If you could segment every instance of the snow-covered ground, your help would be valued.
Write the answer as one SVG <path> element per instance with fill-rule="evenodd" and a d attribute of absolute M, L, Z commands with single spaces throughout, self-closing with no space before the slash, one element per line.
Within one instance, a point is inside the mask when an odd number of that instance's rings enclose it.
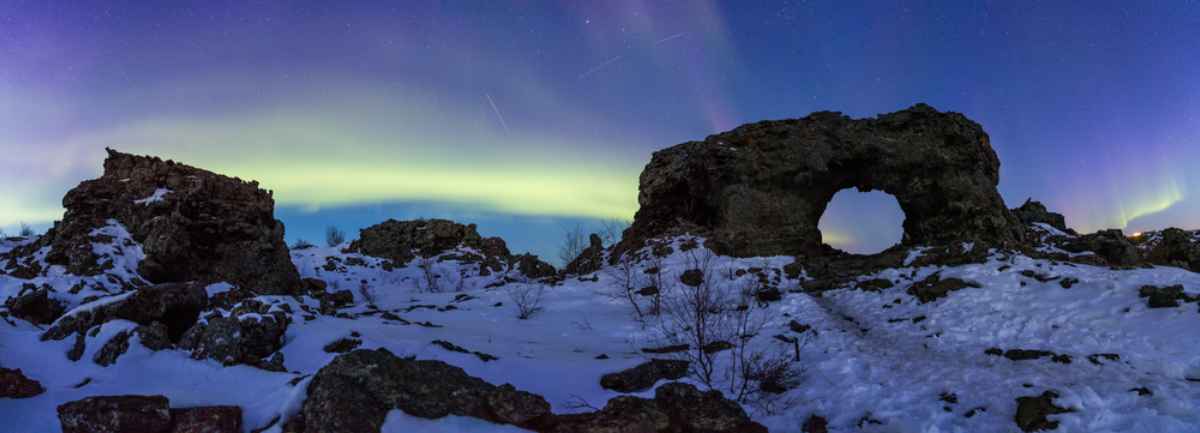
<path fill-rule="evenodd" d="M 798 432 L 810 414 L 826 417 L 832 432 L 1014 432 L 1015 398 L 1057 390 L 1057 404 L 1074 412 L 1051 416 L 1064 432 L 1200 432 L 1200 381 L 1200 351 L 1200 313 L 1195 302 L 1172 308 L 1150 309 L 1137 292 L 1144 285 L 1183 285 L 1189 294 L 1200 294 L 1200 274 L 1166 267 L 1122 271 L 995 254 L 985 263 L 962 266 L 890 269 L 862 279 L 891 279 L 895 287 L 878 291 L 844 288 L 815 296 L 798 291 L 800 281 L 774 271 L 783 299 L 758 307 L 769 322 L 753 343 L 768 348 L 783 344 L 773 336 L 788 333 L 793 320 L 810 327 L 800 354 L 801 382 L 785 396 L 791 407 L 768 414 L 747 406 L 752 416 L 775 432 Z M 495 384 L 505 383 L 544 396 L 558 413 L 584 411 L 583 404 L 599 407 L 618 393 L 600 388 L 599 376 L 637 365 L 647 359 L 640 349 L 658 344 L 654 324 L 638 324 L 628 303 L 613 295 L 619 279 L 605 271 L 545 287 L 542 312 L 527 320 L 518 319 L 511 293 L 539 288 L 539 283 L 499 283 L 502 273 L 479 277 L 477 266 L 448 260 L 384 270 L 378 260 L 314 246 L 291 254 L 302 276 L 327 280 L 330 290 L 351 290 L 356 302 L 345 317 L 319 315 L 307 321 L 298 304 L 319 305 L 312 298 L 259 297 L 268 303 L 289 304 L 295 313 L 282 350 L 288 372 L 274 373 L 247 366 L 223 367 L 214 360 L 196 361 L 180 350 L 150 351 L 134 341 L 113 366 L 101 367 L 91 360 L 103 341 L 134 324 L 112 321 L 88 339 L 88 352 L 76 363 L 65 357 L 73 341 L 38 341 L 43 329 L 18 319 L 0 323 L 0 366 L 19 369 L 45 386 L 46 393 L 29 399 L 0 400 L 0 432 L 59 432 L 55 406 L 88 396 L 119 394 L 163 394 L 176 406 L 235 405 L 243 407 L 245 430 L 251 431 L 298 410 L 308 378 L 337 355 L 323 351 L 325 345 L 356 332 L 366 348 L 385 347 L 398 355 L 443 360 Z M 383 431 L 464 432 L 521 432 L 470 418 L 418 419 L 393 410 Z M 100 277 L 78 278 L 55 270 L 31 283 L 55 287 L 54 297 L 76 307 L 91 298 L 120 295 Z M 735 271 L 756 268 L 778 270 L 793 260 L 786 257 L 735 259 L 717 257 L 712 274 L 729 286 L 745 286 L 757 276 Z M 114 242 L 97 246 L 97 251 L 114 260 L 112 272 L 134 281 L 140 250 L 117 224 L 104 229 Z M 924 304 L 906 292 L 909 285 L 937 272 L 980 284 Z M 1072 357 L 1070 365 L 1043 359 L 1016 361 L 984 353 L 988 348 L 1046 350 Z M 677 240 L 673 254 L 656 264 L 665 278 L 677 278 L 704 248 L 685 252 Z M 17 295 L 26 281 L 0 275 L 0 299 Z M 474 354 L 448 351 L 432 341 L 440 340 L 499 358 L 487 361 Z M 407 324 L 372 313 L 369 304 L 403 318 Z M 0 253 L 27 241 L 0 242 Z M 1030 271 L 1055 280 L 1042 282 L 1021 272 Z M 429 275 L 434 273 L 440 292 L 430 292 Z M 72 295 L 70 288 L 82 282 L 89 288 Z M 332 271 L 324 269 L 330 256 L 338 259 Z M 1060 278 L 1079 280 L 1065 289 Z M 1119 360 L 1093 356 L 1100 354 L 1118 354 Z M 1142 396 L 1134 388 L 1149 389 L 1154 394 Z M 228 289 L 214 285 L 210 294 Z M 942 398 L 953 393 L 955 404 Z"/>

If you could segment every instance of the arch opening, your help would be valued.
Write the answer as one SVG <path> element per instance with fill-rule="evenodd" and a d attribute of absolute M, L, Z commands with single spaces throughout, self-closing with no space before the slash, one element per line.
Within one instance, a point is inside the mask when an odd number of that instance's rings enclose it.
<path fill-rule="evenodd" d="M 861 192 L 850 187 L 837 192 L 826 207 L 819 221 L 818 227 L 824 243 L 843 251 L 855 254 L 876 254 L 900 243 L 904 235 L 904 221 L 906 217 L 896 197 L 881 191 Z"/>

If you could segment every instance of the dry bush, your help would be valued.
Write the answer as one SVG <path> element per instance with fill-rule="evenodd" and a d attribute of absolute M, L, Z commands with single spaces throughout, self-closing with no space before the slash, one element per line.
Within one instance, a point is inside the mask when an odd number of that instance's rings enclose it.
<path fill-rule="evenodd" d="M 627 303 L 631 306 L 637 321 L 644 322 L 644 314 L 638 298 L 638 290 L 642 288 L 643 282 L 641 275 L 641 270 L 637 265 L 637 261 L 632 253 L 622 254 L 615 265 L 604 267 L 603 271 L 612 281 L 611 291 L 605 294 L 610 297 Z"/>
<path fill-rule="evenodd" d="M 541 284 L 526 284 L 522 283 L 509 285 L 506 289 L 511 301 L 515 304 L 518 314 L 518 319 L 526 320 L 531 318 L 543 310 L 541 305 L 543 296 L 545 289 L 545 285 Z"/>
<path fill-rule="evenodd" d="M 290 248 L 292 250 L 303 250 L 315 247 L 312 243 L 302 238 L 295 241 Z"/>
<path fill-rule="evenodd" d="M 418 267 L 421 272 L 424 288 L 427 292 L 434 293 L 441 292 L 441 289 L 439 280 L 441 276 L 435 269 L 435 259 L 431 257 L 421 257 L 418 261 Z"/>
<path fill-rule="evenodd" d="M 577 224 L 573 227 L 564 230 L 564 237 L 558 253 L 558 257 L 563 267 L 575 260 L 589 245 L 589 238 L 581 226 Z"/>
<path fill-rule="evenodd" d="M 332 247 L 338 246 L 345 242 L 346 238 L 345 232 L 338 228 L 334 226 L 328 226 L 326 229 L 326 242 L 327 246 Z"/>
<path fill-rule="evenodd" d="M 717 269 L 717 257 L 705 250 L 693 250 L 688 254 L 688 268 L 700 271 L 704 279 L 695 287 L 680 283 L 677 275 L 669 281 L 660 277 L 662 297 L 661 311 L 656 330 L 664 345 L 685 345 L 690 349 L 674 354 L 676 358 L 689 362 L 689 376 L 709 389 L 720 390 L 733 400 L 749 404 L 768 412 L 778 411 L 791 405 L 783 398 L 783 392 L 795 386 L 803 374 L 793 355 L 773 344 L 754 344 L 754 340 L 774 318 L 775 310 L 755 307 L 754 294 L 757 283 L 722 282 Z"/>
<path fill-rule="evenodd" d="M 19 236 L 27 238 L 35 235 L 35 233 L 31 226 L 26 223 L 20 223 Z"/>

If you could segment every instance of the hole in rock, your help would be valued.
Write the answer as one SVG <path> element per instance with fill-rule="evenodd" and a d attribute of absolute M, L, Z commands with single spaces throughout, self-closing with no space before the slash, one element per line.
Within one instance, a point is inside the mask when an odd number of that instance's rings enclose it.
<path fill-rule="evenodd" d="M 179 343 L 183 336 L 199 319 L 201 311 L 197 308 L 192 307 L 178 306 L 167 310 L 164 316 L 163 324 L 167 326 L 168 338 L 174 343 Z"/>
<path fill-rule="evenodd" d="M 902 240 L 905 215 L 894 196 L 880 191 L 863 192 L 853 189 L 846 189 L 838 192 L 829 203 L 819 222 L 818 227 L 822 234 L 823 242 L 835 248 L 854 254 L 877 254 L 897 244 Z"/>

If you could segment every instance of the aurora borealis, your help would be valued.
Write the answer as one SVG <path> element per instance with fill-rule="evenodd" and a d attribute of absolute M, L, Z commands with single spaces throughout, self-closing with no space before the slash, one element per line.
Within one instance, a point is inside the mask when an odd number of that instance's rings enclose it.
<path fill-rule="evenodd" d="M 317 239 L 326 223 L 352 230 L 388 217 L 444 217 L 479 223 L 484 234 L 504 236 L 517 249 L 550 255 L 564 225 L 630 217 L 637 208 L 637 176 L 653 150 L 751 122 L 833 109 L 859 118 L 923 103 L 965 114 L 985 126 L 1002 161 L 1001 190 L 1010 208 L 1032 197 L 1065 214 L 1070 225 L 1084 231 L 1113 227 L 1134 231 L 1171 226 L 1200 229 L 1200 42 L 1200 2 L 889 2 L 541 1 L 383 2 L 83 2 L 0 1 L 0 227 L 10 232 L 22 220 L 43 227 L 61 215 L 60 197 L 72 186 L 99 173 L 105 146 L 172 159 L 259 182 L 274 193 L 291 238 Z M 826 237 L 850 245 L 871 242 L 847 237 L 858 214 L 898 218 L 893 203 L 866 202 L 856 208 L 836 208 Z"/>

